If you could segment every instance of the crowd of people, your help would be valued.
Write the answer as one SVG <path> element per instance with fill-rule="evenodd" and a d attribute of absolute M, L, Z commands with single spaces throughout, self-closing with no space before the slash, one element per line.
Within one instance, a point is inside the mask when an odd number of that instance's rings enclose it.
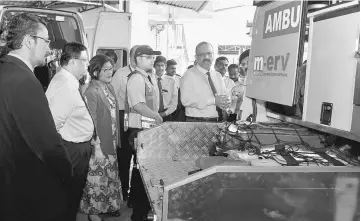
<path fill-rule="evenodd" d="M 35 67 L 44 65 L 45 58 L 49 53 L 49 37 L 46 25 L 38 16 L 23 13 L 14 17 L 8 26 L 5 49 L 1 52 L 0 63 L 0 213 L 1 220 L 10 221 L 36 220 L 41 221 L 75 221 L 79 212 L 87 214 L 90 221 L 102 221 L 102 214 L 119 215 L 119 210 L 126 204 L 133 209 L 132 220 L 145 220 L 151 208 L 137 165 L 136 149 L 134 139 L 140 131 L 168 121 L 210 122 L 234 121 L 241 118 L 249 49 L 241 54 L 239 64 L 230 64 L 226 57 L 214 58 L 213 46 L 207 42 L 200 42 L 195 49 L 195 64 L 182 75 L 177 74 L 177 62 L 171 59 L 167 60 L 161 53 L 146 45 L 136 45 L 131 48 L 129 65 L 114 71 L 114 56 L 98 54 L 89 60 L 86 47 L 82 43 L 72 42 L 64 45 L 60 59 L 60 68 L 52 79 L 44 95 L 44 89 L 33 73 Z M 91 77 L 90 84 L 84 84 L 84 78 L 89 73 Z M 132 159 L 135 166 L 131 169 Z"/>

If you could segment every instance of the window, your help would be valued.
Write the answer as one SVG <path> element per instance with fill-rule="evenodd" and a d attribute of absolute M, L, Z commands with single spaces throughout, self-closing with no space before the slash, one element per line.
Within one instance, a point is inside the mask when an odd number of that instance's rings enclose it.
<path fill-rule="evenodd" d="M 47 57 L 47 64 L 43 67 L 39 67 L 35 68 L 34 73 L 37 77 L 43 86 L 44 90 L 46 90 L 52 78 L 56 73 L 59 68 L 59 62 L 63 47 L 66 43 L 71 42 L 78 42 L 83 43 L 81 36 L 81 31 L 77 22 L 75 18 L 70 16 L 58 15 L 48 13 L 36 12 L 29 12 L 34 14 L 43 18 L 47 25 L 49 35 L 51 52 L 51 56 Z M 19 14 L 24 13 L 23 11 L 14 11 L 10 10 L 4 12 L 0 25 L 0 30 L 4 30 L 10 21 L 12 17 Z M 0 46 L 3 46 L 5 43 L 4 38 L 6 33 L 3 33 L 0 39 Z"/>
<path fill-rule="evenodd" d="M 115 64 L 114 67 L 114 71 L 127 65 L 128 65 L 128 52 L 124 49 L 98 49 L 96 53 L 97 54 L 101 54 L 106 55 L 110 57 L 114 60 Z"/>

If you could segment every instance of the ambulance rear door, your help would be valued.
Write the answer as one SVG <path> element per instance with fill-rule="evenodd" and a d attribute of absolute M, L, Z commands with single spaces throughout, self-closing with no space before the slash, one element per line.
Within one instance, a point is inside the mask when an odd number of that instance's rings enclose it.
<path fill-rule="evenodd" d="M 115 65 L 115 69 L 128 65 L 128 52 L 130 47 L 131 27 L 131 13 L 115 12 L 103 11 L 99 12 L 96 24 L 94 31 L 93 36 L 89 36 L 90 32 L 88 32 L 88 39 L 91 50 L 91 57 L 97 54 L 115 54 L 117 61 Z"/>
<path fill-rule="evenodd" d="M 304 31 L 306 18 L 306 3 L 303 1 L 275 1 L 257 7 L 254 19 L 251 49 L 247 74 L 247 78 L 248 85 L 246 95 L 248 97 L 290 106 L 294 105 L 294 99 L 296 79 L 296 73 L 297 67 L 302 63 L 302 55 L 303 43 L 301 36 Z"/>

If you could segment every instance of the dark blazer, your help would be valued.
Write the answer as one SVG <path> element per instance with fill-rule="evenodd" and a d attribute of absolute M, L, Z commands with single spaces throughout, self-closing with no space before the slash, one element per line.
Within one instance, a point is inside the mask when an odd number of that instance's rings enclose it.
<path fill-rule="evenodd" d="M 95 125 L 96 125 L 97 133 L 99 137 L 101 143 L 100 145 L 102 150 L 104 154 L 108 155 L 112 155 L 116 154 L 113 143 L 113 140 L 111 124 L 112 123 L 110 109 L 110 105 L 108 100 L 104 92 L 100 86 L 97 80 L 92 80 L 86 90 L 85 95 L 87 99 L 87 103 Z M 111 84 L 107 84 L 108 88 L 113 95 L 116 101 L 116 115 L 117 121 L 116 119 L 117 129 L 117 144 L 120 148 L 119 115 L 118 102 L 116 98 L 114 89 Z"/>
<path fill-rule="evenodd" d="M 18 221 L 39 220 L 43 221 L 56 220 L 65 215 L 66 209 L 66 185 L 72 176 L 72 165 L 68 154 L 62 142 L 61 136 L 57 133 L 43 88 L 33 73 L 24 62 L 10 55 L 6 55 L 0 59 L 0 221 Z"/>

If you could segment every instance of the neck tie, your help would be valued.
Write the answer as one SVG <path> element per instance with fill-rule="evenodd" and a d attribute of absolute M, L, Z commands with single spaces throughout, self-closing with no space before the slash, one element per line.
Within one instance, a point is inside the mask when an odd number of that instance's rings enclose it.
<path fill-rule="evenodd" d="M 90 116 L 92 120 L 94 128 L 93 135 L 94 136 L 92 136 L 94 140 L 96 140 L 97 134 L 96 129 L 93 118 L 92 117 L 87 104 L 81 90 L 81 86 L 80 84 L 78 89 L 80 94 L 80 95 L 82 99 L 85 104 L 86 109 L 87 109 Z"/>
<path fill-rule="evenodd" d="M 208 75 L 208 80 L 214 96 L 217 94 L 217 91 L 210 75 L 210 72 L 205 73 Z"/>
<path fill-rule="evenodd" d="M 164 103 L 162 93 L 162 87 L 161 82 L 162 78 L 159 77 L 158 80 L 159 98 L 160 99 L 159 102 L 160 100 L 159 108 L 159 112 L 163 112 L 164 108 Z"/>
<path fill-rule="evenodd" d="M 217 93 L 217 91 L 211 77 L 210 76 L 210 72 L 205 73 L 208 75 L 208 80 L 212 90 L 214 97 Z M 216 105 L 216 110 L 218 114 L 218 119 L 219 121 L 223 121 L 223 116 L 222 109 L 217 106 Z"/>

